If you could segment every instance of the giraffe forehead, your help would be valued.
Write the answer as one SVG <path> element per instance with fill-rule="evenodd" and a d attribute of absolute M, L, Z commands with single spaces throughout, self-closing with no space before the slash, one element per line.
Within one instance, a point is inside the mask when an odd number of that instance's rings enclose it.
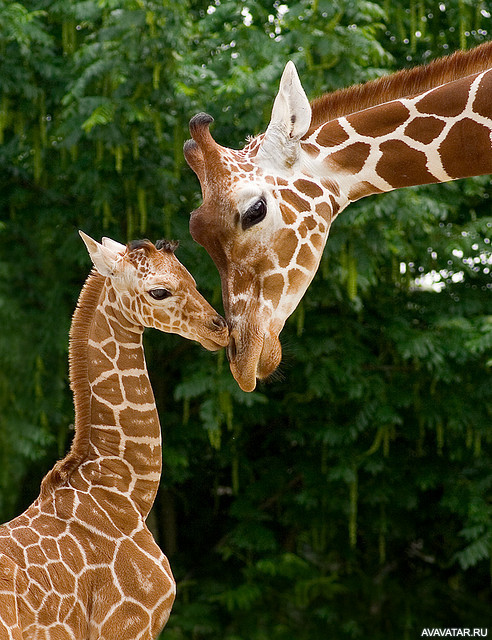
<path fill-rule="evenodd" d="M 127 286 L 138 289 L 141 288 L 149 288 L 153 286 L 160 286 L 174 288 L 183 287 L 189 284 L 188 280 L 194 284 L 191 277 L 174 255 L 175 254 L 163 254 L 157 250 L 150 256 L 143 251 L 139 251 L 133 252 L 129 259 L 128 267 L 125 271 L 125 281 Z"/>
<path fill-rule="evenodd" d="M 247 149 L 240 151 L 236 151 L 228 149 L 224 157 L 224 163 L 227 170 L 233 177 L 234 182 L 238 180 L 250 181 L 254 180 L 262 174 L 261 170 L 255 162 L 253 158 L 250 154 Z"/>

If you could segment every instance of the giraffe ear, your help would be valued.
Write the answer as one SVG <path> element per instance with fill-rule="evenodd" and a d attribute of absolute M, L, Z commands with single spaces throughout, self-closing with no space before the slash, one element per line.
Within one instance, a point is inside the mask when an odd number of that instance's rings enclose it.
<path fill-rule="evenodd" d="M 279 91 L 274 102 L 270 123 L 266 131 L 259 153 L 266 159 L 272 160 L 280 157 L 290 167 L 296 159 L 299 151 L 299 142 L 308 130 L 311 122 L 311 107 L 302 86 L 294 64 L 290 60 L 285 68 L 280 81 Z"/>
<path fill-rule="evenodd" d="M 114 250 L 115 252 L 123 254 L 125 253 L 127 248 L 126 245 L 124 245 L 115 241 L 108 237 L 103 237 L 102 240 L 102 244 L 103 246 Z"/>
<path fill-rule="evenodd" d="M 116 263 L 120 253 L 115 251 L 112 247 L 105 246 L 97 242 L 80 230 L 79 233 L 86 246 L 95 267 L 100 274 L 104 276 L 114 276 L 116 269 Z"/>

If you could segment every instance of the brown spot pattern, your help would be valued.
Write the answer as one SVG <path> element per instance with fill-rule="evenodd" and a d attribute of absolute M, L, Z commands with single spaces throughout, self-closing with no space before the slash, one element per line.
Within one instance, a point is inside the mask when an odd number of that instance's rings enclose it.
<path fill-rule="evenodd" d="M 281 297 L 283 291 L 284 281 L 283 276 L 279 274 L 273 274 L 264 278 L 264 285 L 263 289 L 265 298 L 271 300 L 274 307 L 276 308 L 278 304 Z"/>
<path fill-rule="evenodd" d="M 316 205 L 316 212 L 321 216 L 328 222 L 331 218 L 333 213 L 333 205 L 327 202 L 322 202 Z"/>
<path fill-rule="evenodd" d="M 492 119 L 492 102 L 490 97 L 492 89 L 492 72 L 487 72 L 482 78 L 473 103 L 473 110 L 480 115 L 487 118 Z"/>
<path fill-rule="evenodd" d="M 113 403 L 117 405 L 122 404 L 124 399 L 122 393 L 120 385 L 119 378 L 116 374 L 112 374 L 93 386 L 93 391 L 97 396 L 102 397 L 111 398 Z"/>
<path fill-rule="evenodd" d="M 295 192 L 290 189 L 281 189 L 280 196 L 287 204 L 291 205 L 294 210 L 298 212 L 307 211 L 311 210 L 311 205 L 309 201 L 306 200 L 301 197 Z"/>
<path fill-rule="evenodd" d="M 235 302 L 233 306 L 230 308 L 230 312 L 237 316 L 241 315 L 246 312 L 247 306 L 247 302 L 243 299 L 239 299 L 239 300 Z"/>
<path fill-rule="evenodd" d="M 77 574 L 81 572 L 85 565 L 85 560 L 77 544 L 73 539 L 66 535 L 60 539 L 59 544 L 61 553 L 68 565 Z"/>
<path fill-rule="evenodd" d="M 107 405 L 98 401 L 95 397 L 94 400 L 91 404 L 91 420 L 92 424 L 97 425 L 103 424 L 109 426 L 116 426 L 116 421 L 113 409 Z"/>
<path fill-rule="evenodd" d="M 445 170 L 452 178 L 457 178 L 492 173 L 492 153 L 490 131 L 487 127 L 468 118 L 466 118 L 454 124 L 440 147 L 441 156 Z"/>
<path fill-rule="evenodd" d="M 334 217 L 338 212 L 340 208 L 340 206 L 339 204 L 331 194 L 329 198 L 331 203 L 333 215 Z"/>
<path fill-rule="evenodd" d="M 279 266 L 283 268 L 290 264 L 298 243 L 297 237 L 295 233 L 292 229 L 286 229 L 280 231 L 275 243 L 277 247 Z"/>
<path fill-rule="evenodd" d="M 129 437 L 138 437 L 143 433 L 147 425 L 151 424 L 156 418 L 156 413 L 154 409 L 150 410 L 143 410 L 127 407 L 120 412 L 120 421 L 122 424 L 122 430 L 124 434 Z"/>
<path fill-rule="evenodd" d="M 116 350 L 116 344 L 113 342 L 109 342 L 101 348 L 106 353 L 108 357 L 114 359 L 116 356 L 117 351 Z"/>
<path fill-rule="evenodd" d="M 118 494 L 114 492 L 110 492 L 105 489 L 96 487 L 91 493 L 115 525 L 126 535 L 131 535 L 129 534 L 138 527 L 138 514 L 132 507 L 130 500 L 126 496 Z"/>
<path fill-rule="evenodd" d="M 440 134 L 446 124 L 441 120 L 432 116 L 427 117 L 415 117 L 406 127 L 404 132 L 408 137 L 428 145 L 431 142 Z"/>
<path fill-rule="evenodd" d="M 251 281 L 251 272 L 244 270 L 236 269 L 233 274 L 231 282 L 232 286 L 232 291 L 234 295 L 238 295 L 248 289 L 250 285 Z M 241 264 L 242 260 L 239 258 L 238 262 Z"/>
<path fill-rule="evenodd" d="M 291 269 L 288 273 L 288 294 L 298 290 L 300 286 L 304 284 L 306 277 L 304 273 L 298 269 Z"/>
<path fill-rule="evenodd" d="M 409 113 L 408 108 L 400 102 L 396 101 L 386 103 L 348 116 L 347 120 L 360 135 L 375 137 L 383 136 L 393 132 L 408 119 Z"/>
<path fill-rule="evenodd" d="M 317 260 L 308 244 L 302 244 L 299 250 L 297 258 L 297 263 L 309 270 L 312 270 L 316 266 Z"/>
<path fill-rule="evenodd" d="M 146 402 L 153 403 L 153 395 L 149 383 L 147 375 L 143 373 L 141 375 L 127 376 L 125 383 L 126 398 L 128 402 L 139 404 Z"/>
<path fill-rule="evenodd" d="M 316 233 L 311 236 L 311 242 L 314 247 L 318 251 L 322 249 L 323 245 L 323 237 L 319 234 Z"/>
<path fill-rule="evenodd" d="M 306 195 L 310 198 L 314 198 L 319 197 L 323 195 L 323 189 L 314 182 L 303 179 L 300 179 L 294 182 L 294 187 L 302 193 Z"/>
<path fill-rule="evenodd" d="M 255 273 L 264 273 L 274 267 L 274 264 L 271 258 L 267 255 L 262 255 L 255 264 Z"/>
<path fill-rule="evenodd" d="M 46 556 L 50 560 L 57 560 L 60 558 L 60 554 L 58 546 L 54 539 L 48 538 L 44 538 L 40 540 L 40 545 L 44 552 Z"/>
<path fill-rule="evenodd" d="M 367 181 L 362 181 L 357 183 L 351 187 L 348 193 L 348 197 L 350 201 L 355 201 L 363 197 L 376 193 L 381 193 L 381 189 L 376 187 Z"/>
<path fill-rule="evenodd" d="M 320 146 L 324 148 L 336 146 L 348 140 L 349 136 L 339 123 L 335 120 L 333 120 L 324 125 L 320 130 L 317 136 L 316 141 Z"/>
<path fill-rule="evenodd" d="M 389 140 L 382 143 L 380 147 L 383 154 L 377 164 L 376 170 L 379 175 L 394 188 L 432 183 L 438 181 L 428 170 L 426 166 L 427 160 L 426 155 L 422 152 L 411 148 L 406 144 L 399 140 Z"/>
<path fill-rule="evenodd" d="M 337 163 L 344 171 L 355 174 L 361 170 L 365 163 L 369 155 L 371 147 L 368 143 L 360 142 L 356 142 L 340 150 L 335 152 L 327 157 L 328 161 Z"/>
<path fill-rule="evenodd" d="M 295 212 L 288 206 L 281 201 L 279 205 L 283 220 L 286 225 L 294 224 L 297 218 Z"/>
<path fill-rule="evenodd" d="M 317 227 L 317 222 L 313 216 L 312 215 L 310 216 L 306 216 L 303 220 L 303 222 L 310 231 L 311 231 Z"/>
<path fill-rule="evenodd" d="M 474 75 L 466 78 L 456 81 L 451 84 L 446 84 L 432 91 L 416 102 L 416 108 L 421 113 L 428 113 L 437 116 L 453 117 L 461 114 L 465 108 L 468 99 L 470 87 L 474 77 Z"/>
<path fill-rule="evenodd" d="M 61 599 L 61 598 L 58 594 L 50 593 L 46 598 L 41 608 L 38 613 L 38 620 L 39 624 L 47 626 L 51 625 L 53 619 L 57 612 Z"/>
<path fill-rule="evenodd" d="M 319 155 L 319 151 L 320 152 L 318 147 L 310 143 L 302 143 L 301 141 L 301 146 L 304 151 L 313 158 L 315 158 Z"/>
<path fill-rule="evenodd" d="M 340 189 L 338 184 L 334 181 L 329 178 L 322 178 L 321 181 L 322 186 L 328 190 L 331 193 L 337 197 L 341 196 L 340 195 Z"/>

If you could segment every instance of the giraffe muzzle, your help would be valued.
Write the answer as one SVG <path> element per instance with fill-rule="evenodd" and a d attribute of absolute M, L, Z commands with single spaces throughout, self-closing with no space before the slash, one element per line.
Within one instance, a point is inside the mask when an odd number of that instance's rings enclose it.
<path fill-rule="evenodd" d="M 280 363 L 282 355 L 281 346 L 277 334 L 261 332 L 257 326 L 236 328 L 231 331 L 227 351 L 231 372 L 240 387 L 243 391 L 250 392 L 256 388 L 257 379 L 263 380 L 273 373 Z"/>
<path fill-rule="evenodd" d="M 200 333 L 197 338 L 201 345 L 209 351 L 215 351 L 228 346 L 229 344 L 229 328 L 224 318 L 218 314 L 211 318 L 205 326 L 206 330 Z"/>

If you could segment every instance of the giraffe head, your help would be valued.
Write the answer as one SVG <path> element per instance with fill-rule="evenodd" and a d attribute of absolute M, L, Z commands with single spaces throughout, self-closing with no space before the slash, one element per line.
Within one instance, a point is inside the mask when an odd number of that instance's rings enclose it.
<path fill-rule="evenodd" d="M 330 180 L 319 180 L 323 168 L 303 139 L 311 124 L 311 108 L 293 64 L 289 62 L 284 71 L 273 107 L 271 120 L 266 132 L 250 141 L 244 149 L 237 151 L 219 146 L 210 135 L 209 126 L 213 119 L 205 114 L 199 114 L 190 120 L 190 131 L 193 139 L 185 143 L 184 152 L 187 162 L 199 177 L 203 198 L 203 204 L 191 214 L 190 229 L 193 238 L 204 246 L 213 259 L 220 273 L 226 317 L 231 331 L 228 352 L 232 373 L 243 390 L 250 391 L 255 388 L 257 378 L 265 378 L 277 367 L 281 359 L 280 333 L 288 316 L 294 311 L 317 270 L 332 219 L 340 208 L 338 184 Z"/>
<path fill-rule="evenodd" d="M 197 290 L 195 280 L 173 254 L 177 244 L 159 240 L 155 245 L 147 240 L 140 240 L 124 245 L 104 237 L 101 244 L 80 231 L 96 270 L 110 280 L 116 303 L 127 320 L 139 327 L 152 327 L 165 332 L 178 334 L 186 338 L 197 341 L 208 350 L 216 350 L 228 344 L 228 329 L 225 321 L 209 304 Z"/>

